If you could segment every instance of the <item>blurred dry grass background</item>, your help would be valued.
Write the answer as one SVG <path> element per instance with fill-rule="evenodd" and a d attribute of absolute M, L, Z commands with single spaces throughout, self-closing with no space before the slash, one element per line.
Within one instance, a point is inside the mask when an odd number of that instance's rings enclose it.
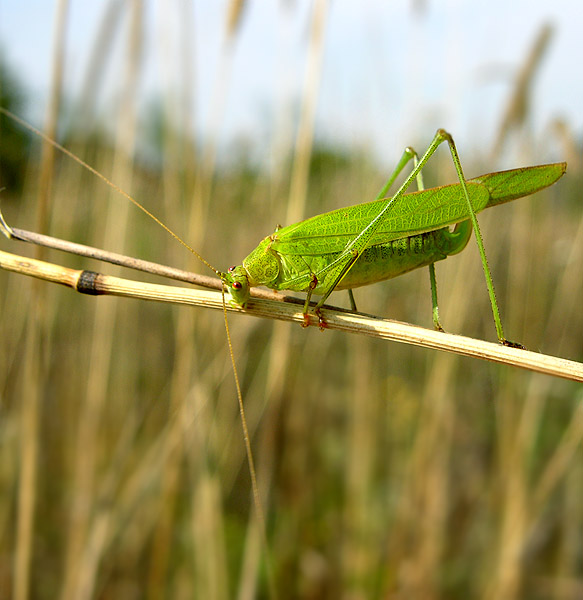
<path fill-rule="evenodd" d="M 0 533 L 0 598 L 78 599 L 377 598 L 580 598 L 583 594 L 583 389 L 576 384 L 426 350 L 233 316 L 231 327 L 267 523 L 267 550 L 258 533 L 222 315 L 113 298 L 94 298 L 1 272 L 0 277 Z M 307 30 L 306 76 L 297 131 L 277 130 L 277 168 L 268 173 L 256 168 L 241 149 L 226 166 L 217 164 L 217 139 L 211 136 L 203 146 L 183 133 L 191 128 L 173 118 L 175 98 L 163 98 L 156 114 L 140 116 L 136 94 L 143 40 L 143 5 L 132 2 L 122 57 L 107 45 L 107 32 L 121 16 L 121 3 L 111 3 L 74 119 L 60 120 L 64 46 L 56 43 L 53 92 L 43 128 L 146 205 L 220 269 L 242 259 L 274 225 L 373 198 L 386 177 L 367 153 L 321 146 L 314 139 L 314 109 L 318 94 L 328 2 L 317 0 Z M 508 337 L 547 353 L 583 361 L 583 226 L 580 197 L 580 147 L 566 123 L 540 124 L 559 155 L 542 156 L 525 132 L 530 62 L 517 83 L 497 143 L 504 147 L 509 129 L 538 153 L 517 155 L 515 166 L 569 159 L 567 178 L 544 193 L 483 214 L 480 219 Z M 13 225 L 201 272 L 202 268 L 175 242 L 87 172 L 32 140 L 30 154 L 17 150 L 26 165 L 26 178 L 2 195 L 3 210 Z M 442 323 L 451 331 L 493 340 L 494 328 L 477 252 L 472 243 L 463 254 L 437 265 Z M 429 283 L 425 270 L 355 292 L 360 310 L 431 326 Z M 243 2 L 232 1 L 224 14 L 227 31 L 211 120 L 220 123 L 228 84 Z M 93 100 L 104 61 L 126 63 L 114 112 L 99 118 Z M 425 181 L 430 186 L 456 179 L 445 152 L 433 160 Z M 477 155 L 461 157 L 468 177 L 497 168 Z M 48 260 L 114 273 L 114 268 L 47 252 Z M 63 39 L 67 16 L 65 1 L 55 38 Z M 428 143 L 434 131 L 416 131 L 411 142 Z M 28 253 L 35 250 L 4 242 L 9 251 Z M 194 84 L 185 70 L 185 98 Z M 275 592 L 267 584 L 270 564 Z M 8 139 L 5 120 L 0 140 Z"/>

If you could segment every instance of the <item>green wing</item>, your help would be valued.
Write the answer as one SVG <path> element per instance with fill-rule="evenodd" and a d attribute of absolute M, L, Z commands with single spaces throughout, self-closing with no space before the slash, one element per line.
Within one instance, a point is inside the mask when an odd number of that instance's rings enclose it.
<path fill-rule="evenodd" d="M 349 242 L 362 232 L 387 204 L 387 198 L 331 211 L 283 228 L 276 232 L 276 239 L 271 243 L 271 248 L 283 254 L 310 256 L 341 252 Z M 458 183 L 406 194 L 395 201 L 382 223 L 369 242 L 368 247 L 409 236 L 431 231 L 463 221 L 469 217 L 466 201 L 460 183 Z M 529 195 L 554 183 L 565 171 L 565 163 L 524 168 L 488 174 L 466 182 L 472 205 L 476 213 L 488 207 Z"/>
<path fill-rule="evenodd" d="M 562 162 L 552 164 L 521 168 L 511 170 L 492 173 L 475 178 L 470 181 L 480 182 L 487 187 L 490 195 L 487 207 L 490 207 L 530 195 L 553 184 L 565 174 L 568 163 Z"/>

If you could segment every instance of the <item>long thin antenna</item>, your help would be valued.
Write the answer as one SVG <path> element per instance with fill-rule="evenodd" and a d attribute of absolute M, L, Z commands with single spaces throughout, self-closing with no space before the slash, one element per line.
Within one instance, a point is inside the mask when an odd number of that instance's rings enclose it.
<path fill-rule="evenodd" d="M 222 292 L 222 303 L 228 347 L 234 375 L 244 440 L 248 463 L 253 497 L 260 533 L 266 553 L 267 576 L 270 593 L 270 598 L 276 598 L 273 572 L 267 539 L 266 522 L 265 515 L 259 489 L 254 459 L 252 451 L 249 431 L 246 418 L 242 394 L 238 374 L 236 367 L 234 354 L 228 322 L 224 286 Z"/>
<path fill-rule="evenodd" d="M 227 316 L 227 308 L 225 298 L 225 290 L 222 286 L 222 300 L 225 326 L 230 357 L 232 363 L 243 433 L 251 480 L 253 498 L 257 519 L 266 553 L 266 559 L 269 589 L 271 598 L 275 598 L 275 586 L 267 539 L 265 516 L 260 496 L 250 439 L 249 431 L 245 414 L 243 400 L 231 339 Z M 24 120 L 0 106 L 0 113 L 12 119 L 75 161 L 110 186 L 127 199 L 159 225 L 224 281 L 224 274 L 217 270 L 197 252 L 168 227 L 129 194 L 69 150 Z M 0 227 L 8 237 L 17 237 L 14 232 L 5 222 L 0 213 Z"/>
<path fill-rule="evenodd" d="M 5 115 L 13 120 L 59 150 L 85 168 L 103 181 L 127 199 L 165 230 L 218 276 L 222 278 L 222 273 L 216 269 L 196 251 L 184 241 L 158 218 L 130 195 L 94 168 L 63 146 L 21 118 L 4 108 L 0 106 L 0 113 Z"/>

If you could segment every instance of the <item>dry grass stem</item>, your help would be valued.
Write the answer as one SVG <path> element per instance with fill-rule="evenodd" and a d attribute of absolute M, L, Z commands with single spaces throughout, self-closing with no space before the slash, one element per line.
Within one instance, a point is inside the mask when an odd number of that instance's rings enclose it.
<path fill-rule="evenodd" d="M 525 23 L 533 41 L 522 53 L 520 38 L 503 66 L 487 48 L 464 58 L 467 23 L 455 18 L 435 30 L 441 52 L 433 53 L 421 21 L 393 14 L 395 30 L 407 32 L 408 48 L 384 33 L 385 12 L 337 6 L 323 0 L 258 11 L 247 0 L 231 0 L 214 9 L 188 3 L 105 2 L 77 42 L 68 35 L 82 13 L 58 0 L 52 46 L 39 34 L 29 46 L 53 74 L 48 98 L 19 88 L 20 65 L 0 64 L 3 93 L 0 120 L 0 200 L 12 222 L 30 230 L 11 228 L 0 218 L 0 230 L 6 237 L 85 257 L 81 259 L 6 243 L 0 249 L 0 440 L 0 486 L 8 491 L 0 505 L 0 596 L 14 598 L 214 598 L 525 598 L 577 596 L 583 576 L 581 554 L 583 475 L 583 364 L 583 349 L 583 226 L 579 199 L 583 166 L 576 128 L 568 119 L 551 124 L 530 109 L 541 101 L 539 84 L 561 49 L 550 25 Z M 430 132 L 460 113 L 467 117 L 453 125 L 467 175 L 568 159 L 569 173 L 559 184 L 512 205 L 481 213 L 479 218 L 506 331 L 537 353 L 501 346 L 496 339 L 477 248 L 471 241 L 464 253 L 436 265 L 442 322 L 450 332 L 468 332 L 491 343 L 432 330 L 428 274 L 420 271 L 357 291 L 361 313 L 324 305 L 325 328 L 357 334 L 320 331 L 312 307 L 310 329 L 302 329 L 305 295 L 254 288 L 246 308 L 225 304 L 220 267 L 238 264 L 273 227 L 374 199 L 404 145 L 424 147 Z M 423 169 L 428 187 L 456 182 L 455 170 L 444 148 Z M 43 280 L 90 295 L 113 295 L 195 306 L 199 310 L 124 300 L 81 298 Z M 423 91 L 428 74 L 448 84 L 428 104 Z M 489 39 L 490 12 L 484 7 L 471 39 Z M 505 86 L 506 107 L 490 102 L 493 86 Z M 12 113 L 39 117 L 41 132 Z M 555 99 L 561 97 L 561 72 L 554 71 Z M 345 293 L 330 301 L 348 306 Z"/>
<path fill-rule="evenodd" d="M 74 254 L 152 274 L 192 284 L 211 289 L 222 290 L 221 281 L 214 277 L 207 276 L 169 266 L 124 255 L 77 243 L 16 228 L 7 227 L 0 211 L 0 230 L 10 239 L 14 239 Z M 251 294 L 255 297 L 279 301 L 294 301 L 291 297 L 269 290 L 254 288 Z"/>
<path fill-rule="evenodd" d="M 583 364 L 577 362 L 538 353 L 503 346 L 499 344 L 426 329 L 399 322 L 361 314 L 345 312 L 334 308 L 327 308 L 323 311 L 326 329 L 344 331 L 392 341 L 397 341 L 433 349 L 452 352 L 460 355 L 488 360 L 555 376 L 583 382 Z M 145 283 L 96 273 L 91 282 L 92 291 L 83 290 L 82 276 L 89 271 L 72 269 L 0 251 L 0 266 L 5 269 L 60 284 L 94 295 L 110 295 L 197 306 L 219 310 L 223 310 L 222 293 L 173 286 Z M 304 320 L 301 307 L 291 303 L 252 298 L 245 309 L 228 304 L 227 311 L 301 324 Z M 314 316 L 311 324 L 316 325 Z"/>

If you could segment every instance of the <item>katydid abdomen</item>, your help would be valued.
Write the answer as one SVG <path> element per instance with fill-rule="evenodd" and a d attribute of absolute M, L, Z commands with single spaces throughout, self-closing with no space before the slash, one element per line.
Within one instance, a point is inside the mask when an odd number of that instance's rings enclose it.
<path fill-rule="evenodd" d="M 375 245 L 365 249 L 354 265 L 335 288 L 339 290 L 350 289 L 393 278 L 418 268 L 427 266 L 433 263 L 444 259 L 463 250 L 467 244 L 471 235 L 471 224 L 468 220 L 456 226 L 453 232 L 446 228 L 400 239 L 384 244 Z M 316 288 L 314 293 L 319 293 Z"/>

